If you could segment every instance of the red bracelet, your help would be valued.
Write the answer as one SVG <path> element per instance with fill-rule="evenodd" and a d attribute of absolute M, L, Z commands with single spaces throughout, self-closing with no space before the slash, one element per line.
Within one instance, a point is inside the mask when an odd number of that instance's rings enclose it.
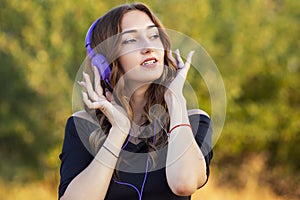
<path fill-rule="evenodd" d="M 192 126 L 189 124 L 177 124 L 179 125 L 175 125 L 173 128 L 172 127 L 168 133 L 168 136 L 170 136 L 171 132 L 175 129 L 181 126 L 187 126 L 191 128 L 192 130 Z"/>

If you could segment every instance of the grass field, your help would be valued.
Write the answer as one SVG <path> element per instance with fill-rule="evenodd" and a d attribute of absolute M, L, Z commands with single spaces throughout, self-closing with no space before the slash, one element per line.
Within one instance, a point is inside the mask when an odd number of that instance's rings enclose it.
<path fill-rule="evenodd" d="M 192 200 L 203 200 L 201 199 L 210 200 L 270 200 L 292 200 L 291 197 L 287 198 L 276 196 L 268 186 L 259 184 L 259 175 L 264 166 L 263 160 L 257 158 L 251 160 L 246 165 L 242 165 L 240 169 L 243 173 L 243 177 L 246 184 L 241 188 L 235 188 L 226 184 L 227 183 L 221 184 L 217 181 L 217 173 L 214 173 L 214 167 L 212 170 L 210 178 L 208 182 L 204 187 L 199 190 L 192 196 Z M 0 181 L 0 199 L 11 200 L 52 200 L 57 199 L 57 180 L 53 181 L 50 177 L 50 180 L 42 182 L 36 182 L 28 184 L 12 183 L 5 183 Z"/>
<path fill-rule="evenodd" d="M 241 200 L 239 199 L 248 200 L 284 200 L 284 198 L 281 198 L 274 195 L 269 188 L 265 187 L 257 186 L 254 180 L 250 180 L 246 187 L 240 190 L 232 188 L 225 186 L 218 186 L 215 182 L 213 175 L 208 183 L 203 188 L 199 190 L 192 196 L 192 200 L 203 200 L 201 199 L 210 200 Z M 23 185 L 20 184 L 16 185 L 8 185 L 1 182 L 0 189 L 0 199 L 11 200 L 52 200 L 57 199 L 57 194 L 56 187 L 51 187 L 46 183 L 40 182 L 42 183 L 34 183 Z"/>

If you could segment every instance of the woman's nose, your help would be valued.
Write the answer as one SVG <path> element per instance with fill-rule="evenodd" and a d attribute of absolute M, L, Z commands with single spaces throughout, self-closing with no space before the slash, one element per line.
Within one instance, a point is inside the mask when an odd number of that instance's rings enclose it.
<path fill-rule="evenodd" d="M 142 50 L 142 54 L 147 54 L 153 52 L 153 48 L 149 46 L 147 47 L 143 47 Z"/>
<path fill-rule="evenodd" d="M 153 52 L 154 49 L 153 42 L 151 42 L 149 38 L 147 36 L 143 36 L 145 37 L 142 37 L 140 41 L 141 41 L 140 46 L 141 44 L 141 53 L 144 54 L 150 53 Z"/>

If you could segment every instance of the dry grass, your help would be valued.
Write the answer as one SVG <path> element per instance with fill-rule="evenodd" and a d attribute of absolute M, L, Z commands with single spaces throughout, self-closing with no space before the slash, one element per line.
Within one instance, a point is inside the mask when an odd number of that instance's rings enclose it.
<path fill-rule="evenodd" d="M 259 182 L 261 172 L 265 170 L 265 159 L 261 156 L 255 156 L 257 157 L 248 158 L 246 163 L 241 164 L 237 172 L 239 177 L 242 177 L 245 183 L 244 187 L 235 188 L 231 186 L 226 185 L 226 183 L 223 184 L 217 183 L 216 174 L 213 168 L 209 181 L 203 188 L 198 190 L 193 196 L 192 200 L 199 200 L 203 199 L 216 200 L 241 200 L 239 199 L 248 200 L 283 200 L 287 199 L 291 200 L 290 198 L 286 198 L 280 197 L 274 194 L 269 186 L 263 185 Z"/>
<path fill-rule="evenodd" d="M 235 189 L 224 186 L 220 187 L 216 185 L 213 176 L 210 180 L 203 188 L 199 190 L 193 195 L 192 200 L 200 200 L 204 199 L 211 200 L 241 200 L 239 199 L 248 200 L 261 200 L 259 199 L 268 200 L 285 200 L 282 198 L 276 197 L 271 191 L 271 190 L 265 187 L 258 187 L 255 183 L 250 181 L 248 185 L 244 189 L 240 190 Z M 35 183 L 24 185 L 15 185 L 11 187 L 2 183 L 0 186 L 0 199 L 11 200 L 47 200 L 52 200 L 57 199 L 57 192 L 55 188 L 50 189 L 45 183 Z"/>
<path fill-rule="evenodd" d="M 218 186 L 215 182 L 213 177 L 211 177 L 211 178 L 207 184 L 201 189 L 196 192 L 193 196 L 192 200 L 200 200 L 204 199 L 213 200 L 242 200 L 240 199 L 247 200 L 284 200 L 284 199 L 277 196 L 267 187 L 263 187 L 259 186 L 258 185 L 255 181 L 251 180 L 248 181 L 246 186 L 242 189 L 231 188 L 224 185 L 225 186 Z"/>
<path fill-rule="evenodd" d="M 23 185 L 25 184 L 8 184 L 0 183 L 0 199 L 11 200 L 53 200 L 57 199 L 57 192 L 52 189 L 50 189 L 46 183 L 34 183 Z"/>
<path fill-rule="evenodd" d="M 289 198 L 285 198 L 276 196 L 268 186 L 259 184 L 259 176 L 260 172 L 264 169 L 264 160 L 258 157 L 259 158 L 255 158 L 249 159 L 249 162 L 241 165 L 239 172 L 239 176 L 242 176 L 246 183 L 242 189 L 234 188 L 224 184 L 217 183 L 217 173 L 214 173 L 214 167 L 212 170 L 210 178 L 208 183 L 204 187 L 199 190 L 192 196 L 192 200 L 200 200 L 204 199 L 211 200 L 241 200 L 239 199 L 248 200 L 284 200 Z M 49 181 L 39 182 L 24 185 L 19 183 L 15 184 L 8 184 L 0 181 L 0 199 L 11 200 L 52 200 L 57 199 L 57 186 L 56 182 Z"/>
<path fill-rule="evenodd" d="M 260 187 L 254 182 L 250 181 L 244 189 L 238 190 L 234 188 L 230 188 L 226 186 L 219 187 L 215 182 L 213 175 L 208 183 L 203 188 L 199 190 L 193 195 L 192 200 L 200 200 L 204 199 L 211 200 L 241 200 L 239 199 L 248 200 L 261 200 L 259 199 L 268 200 L 285 200 L 282 198 L 276 197 L 269 188 L 264 187 Z M 0 199 L 11 200 L 47 200 L 52 200 L 57 199 L 57 192 L 55 188 L 50 189 L 45 183 L 35 183 L 24 185 L 15 185 L 11 187 L 2 183 L 0 186 Z"/>

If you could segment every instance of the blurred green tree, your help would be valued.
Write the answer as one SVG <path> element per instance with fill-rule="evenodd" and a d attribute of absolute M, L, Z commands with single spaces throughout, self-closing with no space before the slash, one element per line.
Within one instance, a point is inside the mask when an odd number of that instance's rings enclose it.
<path fill-rule="evenodd" d="M 299 55 L 300 1 L 290 0 L 283 1 L 267 0 L 263 1 L 253 0 L 225 1 L 218 0 L 210 1 L 177 0 L 167 1 L 143 1 L 152 8 L 167 28 L 179 31 L 198 41 L 207 50 L 221 71 L 227 92 L 227 112 L 226 123 L 215 149 L 214 165 L 221 181 L 243 186 L 243 177 L 238 177 L 242 173 L 236 173 L 241 163 L 246 163 L 251 155 L 262 155 L 266 161 L 266 170 L 261 176 L 261 182 L 268 183 L 280 194 L 300 195 L 294 191 L 300 191 L 297 183 L 300 179 L 299 141 L 300 125 L 300 60 Z M 0 0 L 0 90 L 1 94 L 0 105 L 0 154 L 1 158 L 0 169 L 1 179 L 7 180 L 26 181 L 51 175 L 57 179 L 59 162 L 58 157 L 62 143 L 65 120 L 72 113 L 71 99 L 73 82 L 78 69 L 85 57 L 84 40 L 86 31 L 91 23 L 110 8 L 124 2 L 87 0 L 78 1 L 36 0 L 21 1 L 15 0 Z M 197 76 L 189 75 L 189 81 L 197 90 L 207 91 L 205 84 L 199 81 Z M 209 94 L 201 94 L 201 107 L 210 112 Z"/>

